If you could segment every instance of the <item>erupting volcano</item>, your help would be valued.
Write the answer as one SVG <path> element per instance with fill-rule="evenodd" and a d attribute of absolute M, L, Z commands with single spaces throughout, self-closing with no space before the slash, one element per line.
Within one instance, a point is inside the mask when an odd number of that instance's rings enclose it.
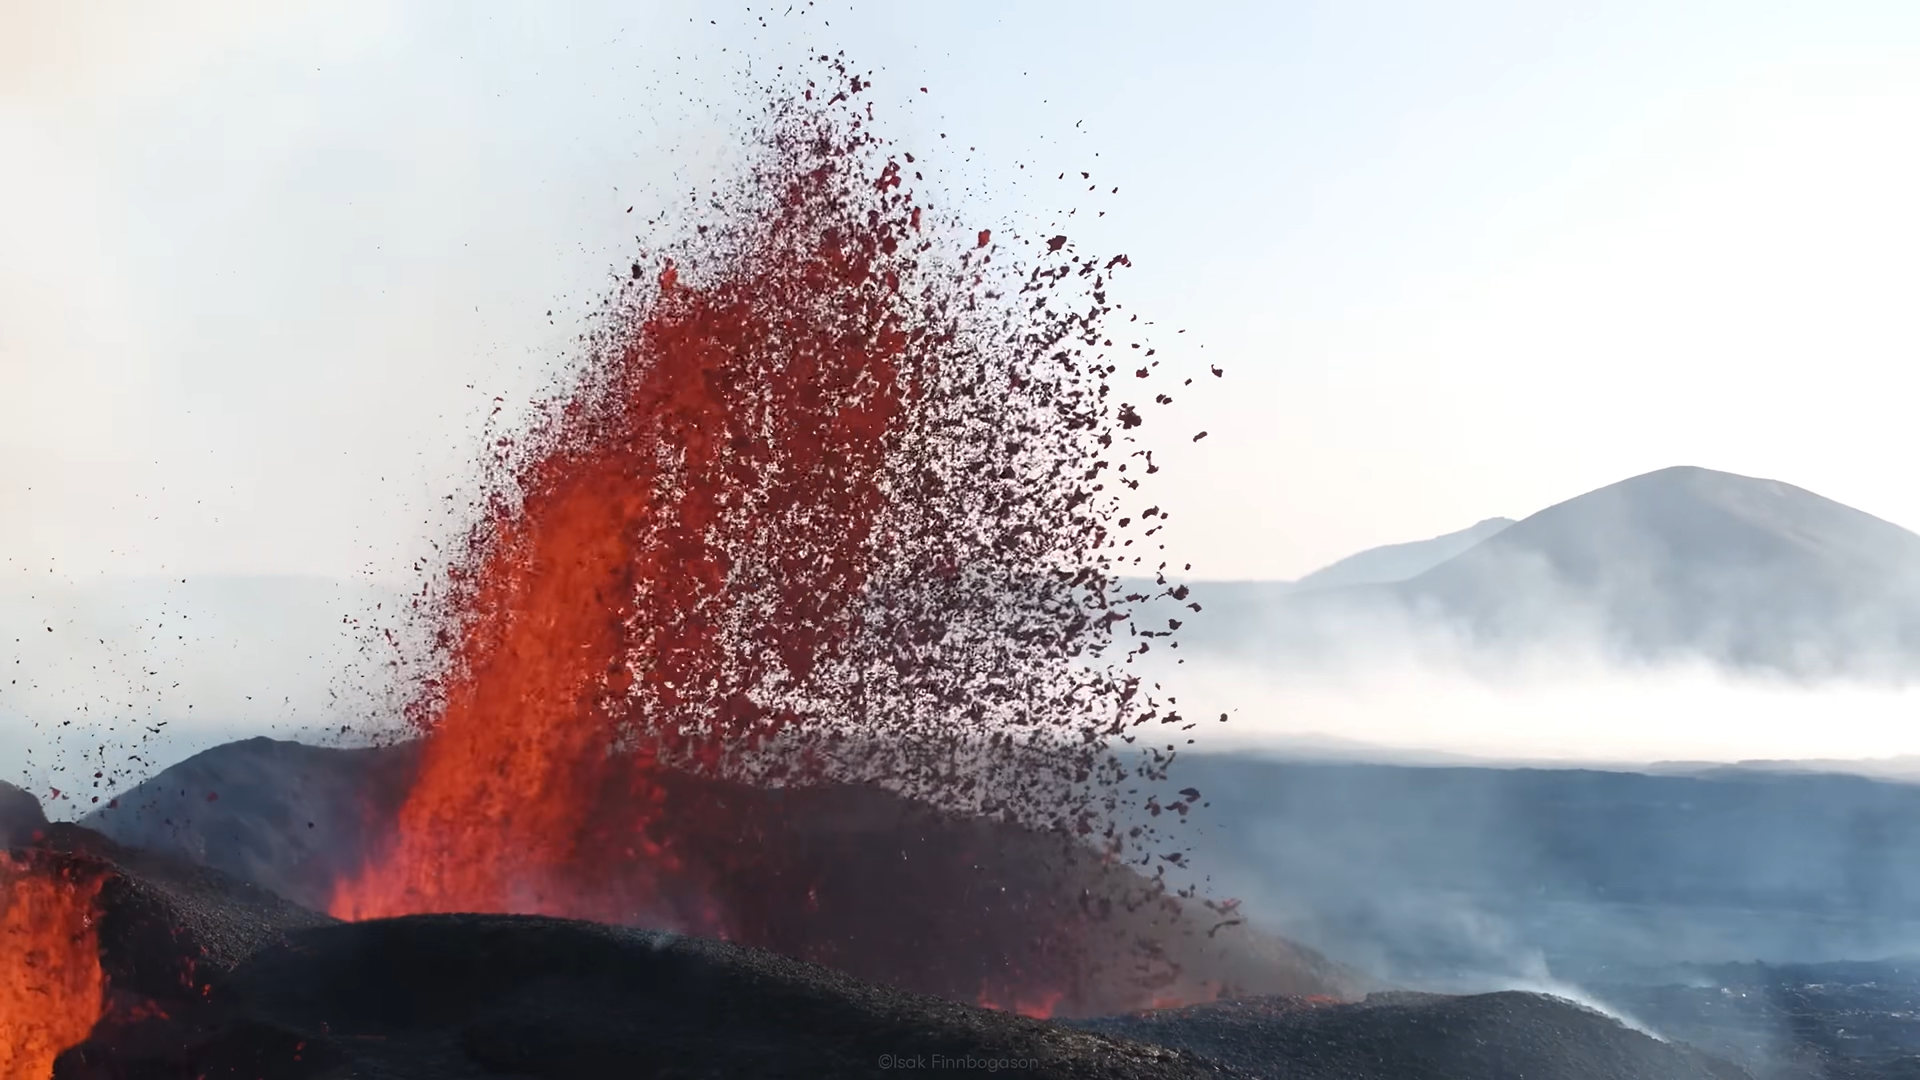
<path fill-rule="evenodd" d="M 857 943 L 809 933 L 762 897 L 773 877 L 796 910 L 825 907 L 824 881 L 849 852 L 783 866 L 768 837 L 781 812 L 755 801 L 829 779 L 876 784 L 929 806 L 1074 838 L 1050 857 L 1065 899 L 1021 894 L 995 961 L 937 984 L 985 1001 L 1056 1002 L 1087 965 L 1070 925 L 1166 898 L 1104 896 L 1073 864 L 1125 860 L 1142 846 L 1111 818 L 1131 770 L 1108 746 L 1148 719 L 1172 722 L 1124 663 L 1170 631 L 1135 631 L 1113 591 L 1116 565 L 1143 565 L 1117 508 L 1154 464 L 1128 434 L 1140 416 L 1108 386 L 1124 358 L 1129 385 L 1145 386 L 1160 364 L 1138 339 L 1103 330 L 1110 274 L 1127 260 L 1080 257 L 1063 235 L 1033 245 L 960 229 L 917 199 L 915 158 L 874 135 L 862 77 L 823 57 L 824 82 L 771 110 L 742 183 L 711 197 L 719 219 L 633 265 L 588 342 L 576 381 L 520 440 L 503 440 L 490 472 L 491 496 L 455 562 L 420 598 L 439 648 L 409 707 L 425 749 L 391 847 L 335 890 L 332 912 L 351 919 L 430 912 L 534 913 L 683 929 L 842 961 Z M 950 893 L 980 854 L 939 848 L 918 853 L 937 867 L 917 887 Z M 882 894 L 911 886 L 881 865 L 863 887 Z M 1171 744 L 1136 769 L 1165 764 Z"/>
<path fill-rule="evenodd" d="M 76 875 L 72 869 L 35 858 L 19 860 L 0 851 L 0 1080 L 42 1080 L 50 1074 L 57 1054 L 84 1039 L 102 1014 L 105 991 L 95 924 L 95 903 L 99 883 Z"/>

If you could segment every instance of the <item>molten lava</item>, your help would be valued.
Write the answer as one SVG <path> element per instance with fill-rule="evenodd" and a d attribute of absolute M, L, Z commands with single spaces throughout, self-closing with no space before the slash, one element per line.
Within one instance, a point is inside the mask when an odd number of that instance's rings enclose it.
<path fill-rule="evenodd" d="M 1116 492 L 1154 469 L 1149 454 L 1124 449 L 1140 416 L 1108 391 L 1120 356 L 1147 379 L 1153 352 L 1100 330 L 1113 261 L 1078 256 L 1056 236 L 1028 267 L 985 230 L 943 245 L 911 186 L 913 156 L 890 154 L 853 101 L 867 84 L 827 60 L 837 93 L 777 106 L 762 134 L 762 156 L 737 189 L 714 195 L 723 217 L 625 280 L 573 386 L 527 437 L 501 450 L 491 499 L 441 587 L 423 594 L 440 652 L 412 710 L 427 745 L 391 849 L 336 890 L 332 912 L 346 918 L 452 911 L 539 913 L 682 927 L 846 963 L 839 942 L 809 939 L 762 900 L 792 893 L 792 912 L 815 906 L 820 882 L 867 853 L 773 871 L 749 837 L 772 834 L 712 783 L 801 784 L 828 776 L 881 783 L 929 803 L 1101 842 L 1112 859 L 1127 843 L 1100 815 L 1125 770 L 1108 741 L 1161 714 L 1138 680 L 1101 657 L 1128 616 L 1109 596 L 1119 547 Z M 1077 960 L 1041 942 L 1056 964 L 994 989 L 994 998 L 1050 1012 Z M 1078 918 L 1038 898 L 1009 913 L 995 956 L 1034 949 L 1034 925 L 1064 926 Z M 977 864 L 936 851 L 929 893 L 952 893 Z M 975 883 L 986 907 L 1008 905 L 1006 887 Z"/>
<path fill-rule="evenodd" d="M 105 988 L 95 924 L 98 883 L 69 868 L 49 866 L 0 854 L 0 1080 L 46 1080 L 59 1053 L 85 1039 L 102 1014 Z"/>
<path fill-rule="evenodd" d="M 867 540 L 882 502 L 878 475 L 910 388 L 899 361 L 909 342 L 900 309 L 899 272 L 885 264 L 910 233 L 901 214 L 846 236 L 817 221 L 835 174 L 794 175 L 764 241 L 735 274 L 692 288 L 670 263 L 658 274 L 658 293 L 605 381 L 569 407 L 562 441 L 520 478 L 525 503 L 496 521 L 474 572 L 471 613 L 418 783 L 402 813 L 400 846 L 381 871 L 343 891 L 337 911 L 352 917 L 426 911 L 512 911 L 634 918 L 660 898 L 654 880 L 628 880 L 610 896 L 597 869 L 590 884 L 570 880 L 583 865 L 600 867 L 610 855 L 647 878 L 674 872 L 676 856 L 651 836 L 652 763 L 663 757 L 700 767 L 776 733 L 792 716 L 761 707 L 749 694 L 772 678 L 803 682 L 845 639 L 865 577 Z M 591 821 L 608 785 L 620 785 L 625 821 Z M 756 619 L 728 641 L 729 624 L 772 609 L 780 619 Z"/>
<path fill-rule="evenodd" d="M 339 911 L 352 917 L 422 911 L 511 911 L 633 917 L 658 897 L 652 881 L 629 881 L 622 895 L 606 896 L 604 874 L 582 888 L 571 872 L 615 853 L 650 876 L 674 871 L 675 855 L 646 833 L 654 803 L 650 763 L 661 756 L 711 765 L 719 750 L 771 736 L 789 718 L 756 706 L 747 693 L 774 673 L 799 681 L 847 635 L 850 601 L 863 586 L 865 543 L 881 500 L 876 475 L 905 394 L 896 359 L 906 345 L 891 289 L 875 281 L 876 249 L 816 249 L 758 263 L 750 275 L 697 290 L 678 283 L 672 265 L 660 273 L 658 299 L 631 346 L 632 373 L 579 413 L 587 438 L 537 463 L 519 512 L 502 519 L 475 574 L 474 620 L 462 628 L 459 664 L 401 823 L 401 845 L 382 871 L 344 892 Z M 730 649 L 722 634 L 740 613 L 735 593 L 758 589 L 789 618 L 745 629 L 755 648 Z M 608 784 L 623 784 L 626 821 L 590 821 Z M 608 753 L 632 736 L 643 739 L 626 754 Z M 804 177 L 790 197 L 809 199 Z"/>

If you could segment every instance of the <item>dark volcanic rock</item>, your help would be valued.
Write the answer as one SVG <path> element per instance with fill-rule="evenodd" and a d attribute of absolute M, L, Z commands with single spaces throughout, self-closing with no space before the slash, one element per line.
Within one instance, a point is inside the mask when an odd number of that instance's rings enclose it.
<path fill-rule="evenodd" d="M 76 825 L 53 824 L 35 847 L 35 859 L 69 860 L 102 875 L 100 936 L 112 1007 L 87 1041 L 61 1055 L 55 1080 L 315 1080 L 352 1077 L 822 1077 L 1003 1072 L 1050 1077 L 1286 1077 L 1290 1080 L 1461 1077 L 1596 1080 L 1746 1080 L 1741 1070 L 1679 1045 L 1662 1043 L 1569 1002 L 1519 992 L 1459 997 L 1378 993 L 1357 1006 L 1268 998 L 1061 1025 L 876 984 L 765 950 L 655 932 L 536 917 L 452 915 L 342 924 L 210 869 L 126 848 Z"/>
<path fill-rule="evenodd" d="M 1604 985 L 1593 989 L 1639 1015 L 1656 1018 L 1661 1031 L 1745 1065 L 1761 1080 L 1890 1080 L 1920 1076 L 1920 961 L 1885 960 L 1797 965 L 1740 964 L 1684 965 L 1667 973 L 1666 982 Z"/>
<path fill-rule="evenodd" d="M 0 780 L 0 849 L 23 846 L 31 842 L 35 834 L 47 828 L 47 820 L 37 799 L 31 794 L 11 784 Z"/>
<path fill-rule="evenodd" d="M 1061 836 L 1002 821 L 948 815 L 874 786 L 838 784 L 770 789 L 670 773 L 662 778 L 670 842 L 685 864 L 667 905 L 718 907 L 732 938 L 910 991 L 972 1002 L 1049 1007 L 1061 1014 L 1091 1015 L 1238 993 L 1356 996 L 1369 988 L 1365 978 L 1291 942 L 1255 932 L 1238 919 L 1220 919 L 1196 901 L 1171 906 L 1152 881 L 1129 867 L 1103 865 L 1094 852 Z M 391 827 L 418 756 L 415 745 L 342 751 L 256 738 L 215 748 L 164 771 L 87 821 L 118 839 L 170 852 L 268 887 L 312 908 L 325 909 L 336 877 L 357 872 Z M 654 909 L 617 920 L 639 925 L 673 925 Z"/>
<path fill-rule="evenodd" d="M 1192 1051 L 1260 1077 L 1290 1080 L 1544 1080 L 1749 1080 L 1744 1069 L 1684 1045 L 1662 1042 L 1570 1001 L 1532 993 L 1504 992 L 1465 996 L 1379 992 L 1356 1004 L 1315 1005 L 1281 999 L 1248 1000 L 1079 1022 L 1078 1026 Z"/>
<path fill-rule="evenodd" d="M 375 838 L 390 827 L 417 763 L 417 746 L 346 749 L 317 747 L 261 737 L 226 744 L 170 767 L 82 819 L 86 825 L 124 844 L 171 853 L 259 885 L 315 910 L 326 909 L 334 881 L 358 871 Z"/>
<path fill-rule="evenodd" d="M 1097 854 L 1065 837 L 988 819 L 949 815 L 867 785 L 835 785 L 769 790 L 683 778 L 669 788 L 665 814 L 688 819 L 721 802 L 730 812 L 706 816 L 726 833 L 705 838 L 692 851 L 708 881 L 706 892 L 729 915 L 735 938 L 909 990 L 972 1001 L 1009 982 L 1058 993 L 1051 1006 L 1062 1015 L 1090 1015 L 1143 1007 L 1156 1000 L 1192 1001 L 1239 993 L 1358 996 L 1365 979 L 1302 946 L 1257 932 L 1238 918 L 1222 919 L 1196 901 L 1177 903 L 1131 869 L 1103 864 Z"/>
<path fill-rule="evenodd" d="M 122 1005 L 174 1009 L 203 997 L 210 980 L 264 948 L 284 941 L 288 932 L 333 922 L 326 916 L 302 908 L 256 886 L 170 856 L 125 847 L 81 826 L 55 822 L 33 848 L 36 857 L 67 861 L 103 878 L 98 901 L 102 967 L 116 1001 Z"/>
<path fill-rule="evenodd" d="M 81 1046 L 61 1057 L 56 1080 L 86 1077 L 409 1077 L 794 1077 L 878 1076 L 893 1071 L 954 1075 L 998 1071 L 1038 1077 L 1189 1078 L 1245 1075 L 1190 1054 L 868 985 L 826 969 L 733 945 L 578 922 L 514 916 L 422 916 L 303 930 L 218 978 L 186 1046 L 134 1056 Z"/>

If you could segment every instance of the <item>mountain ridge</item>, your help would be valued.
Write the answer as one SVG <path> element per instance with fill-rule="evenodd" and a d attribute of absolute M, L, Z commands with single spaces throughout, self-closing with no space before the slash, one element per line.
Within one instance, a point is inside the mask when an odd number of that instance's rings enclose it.
<path fill-rule="evenodd" d="M 1510 527 L 1516 521 L 1503 517 L 1492 517 L 1460 530 L 1427 539 L 1375 546 L 1345 557 L 1303 576 L 1292 583 L 1296 589 L 1341 587 L 1352 585 L 1385 584 L 1407 580 L 1438 566 Z"/>
<path fill-rule="evenodd" d="M 1788 483 L 1679 465 L 1636 476 L 1555 504 L 1391 590 L 1409 607 L 1453 619 L 1481 637 L 1508 638 L 1555 632 L 1572 620 L 1626 653 L 1644 657 L 1691 651 L 1737 666 L 1802 671 L 1849 667 L 1858 658 L 1920 660 L 1920 534 Z"/>
<path fill-rule="evenodd" d="M 1194 651 L 1302 663 L 1396 655 L 1452 663 L 1542 651 L 1638 664 L 1684 660 L 1805 679 L 1851 676 L 1901 681 L 1920 676 L 1920 534 L 1792 484 L 1690 466 L 1647 472 L 1556 503 L 1462 547 L 1458 553 L 1405 580 L 1305 587 L 1267 583 L 1199 583 L 1191 589 L 1203 609 L 1183 639 Z"/>

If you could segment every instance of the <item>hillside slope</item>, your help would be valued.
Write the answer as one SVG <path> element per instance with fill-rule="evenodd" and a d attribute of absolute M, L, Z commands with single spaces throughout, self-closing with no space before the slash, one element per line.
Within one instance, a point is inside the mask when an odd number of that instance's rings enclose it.
<path fill-rule="evenodd" d="M 1483 520 L 1465 529 L 1424 540 L 1379 546 L 1353 554 L 1302 577 L 1294 583 L 1296 589 L 1321 588 L 1394 583 L 1411 579 L 1459 555 L 1481 542 L 1499 534 L 1514 523 L 1512 519 L 1496 517 Z"/>
<path fill-rule="evenodd" d="M 1586 632 L 1639 656 L 1689 651 L 1738 665 L 1805 671 L 1907 663 L 1920 656 L 1920 535 L 1790 484 L 1691 467 L 1676 467 L 1634 477 L 1547 508 L 1392 590 L 1417 613 L 1461 622 L 1479 636 L 1509 639 Z"/>

